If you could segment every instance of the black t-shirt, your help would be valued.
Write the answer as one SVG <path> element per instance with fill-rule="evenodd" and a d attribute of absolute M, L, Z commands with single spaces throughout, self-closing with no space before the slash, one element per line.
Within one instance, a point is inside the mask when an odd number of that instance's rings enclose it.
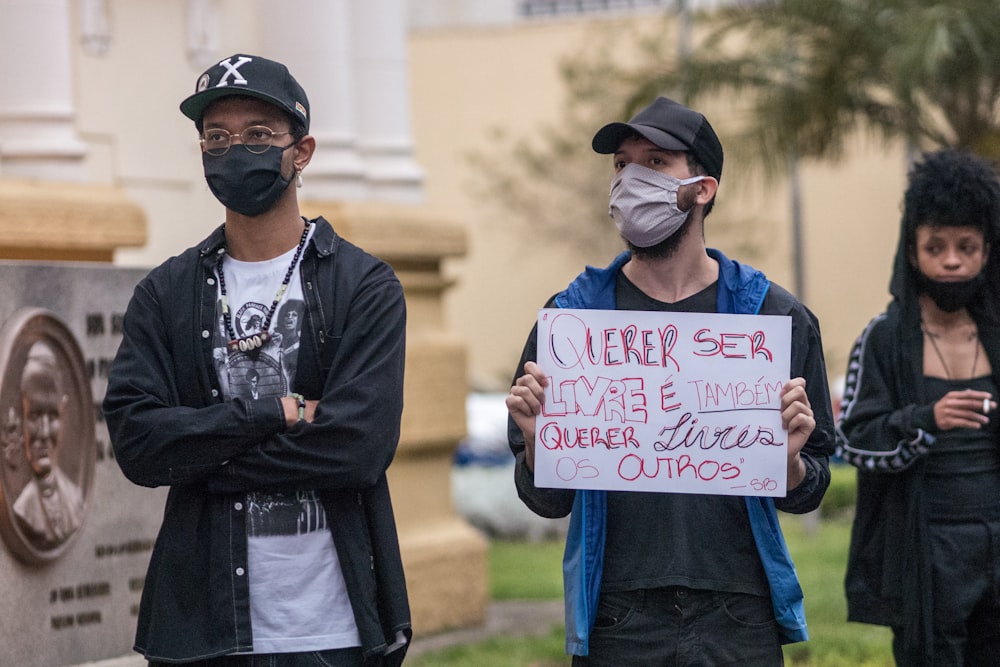
<path fill-rule="evenodd" d="M 997 439 L 1000 432 L 1000 419 L 992 418 L 982 429 L 962 428 L 939 430 L 934 433 L 935 441 L 928 457 L 924 475 L 924 492 L 930 518 L 946 520 L 980 520 L 986 518 L 1000 518 L 1000 450 L 997 446 Z M 929 398 L 935 402 L 949 392 L 970 389 L 986 391 L 997 397 L 998 389 L 992 377 L 988 375 L 965 380 L 949 380 L 932 377 L 924 377 Z"/>
<path fill-rule="evenodd" d="M 769 588 L 752 533 L 744 498 L 736 496 L 641 492 L 607 492 L 607 529 L 602 586 L 603 591 L 620 591 L 676 585 L 717 591 L 769 595 Z M 619 272 L 616 285 L 617 308 L 625 310 L 717 313 L 717 283 L 694 295 L 674 303 L 660 302 L 647 296 Z"/>

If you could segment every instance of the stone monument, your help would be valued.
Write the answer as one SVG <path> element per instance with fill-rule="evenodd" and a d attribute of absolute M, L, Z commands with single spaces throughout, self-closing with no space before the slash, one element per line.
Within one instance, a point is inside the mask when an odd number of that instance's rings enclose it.
<path fill-rule="evenodd" d="M 120 322 L 134 285 L 146 270 L 115 268 L 97 264 L 0 262 L 0 453 L 0 589 L 0 614 L 4 635 L 1 664 L 22 667 L 51 667 L 129 654 L 146 566 L 162 513 L 166 490 L 141 489 L 124 478 L 115 462 L 100 409 L 108 367 L 120 341 Z"/>

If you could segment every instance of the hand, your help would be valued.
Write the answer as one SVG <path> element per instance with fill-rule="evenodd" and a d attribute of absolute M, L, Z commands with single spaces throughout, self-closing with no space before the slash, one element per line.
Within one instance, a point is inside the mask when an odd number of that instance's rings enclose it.
<path fill-rule="evenodd" d="M 933 413 L 938 429 L 943 430 L 948 430 L 956 428 L 973 428 L 978 429 L 989 422 L 989 414 L 997 408 L 997 404 L 988 392 L 969 390 L 948 392 L 934 404 Z"/>
<path fill-rule="evenodd" d="M 286 422 L 286 427 L 290 427 L 299 421 L 298 408 L 298 401 L 294 397 L 288 396 L 284 396 L 280 398 Z M 317 400 L 307 400 L 305 402 L 305 407 L 303 421 L 310 423 L 314 420 L 315 412 L 318 402 Z"/>
<path fill-rule="evenodd" d="M 535 437 L 535 428 L 536 416 L 541 413 L 542 405 L 544 401 L 544 389 L 548 384 L 548 379 L 535 362 L 528 361 L 524 367 L 525 374 L 519 377 L 511 388 L 506 399 L 506 406 L 512 418 L 523 434 L 525 443 L 525 461 L 529 470 L 533 471 L 534 465 Z"/>
<path fill-rule="evenodd" d="M 805 477 L 806 472 L 805 465 L 801 458 L 800 453 L 816 425 L 813 411 L 806 390 L 805 378 L 798 377 L 790 380 L 781 388 L 781 406 L 782 424 L 788 434 L 788 458 L 787 489 L 791 490 L 797 487 Z"/>

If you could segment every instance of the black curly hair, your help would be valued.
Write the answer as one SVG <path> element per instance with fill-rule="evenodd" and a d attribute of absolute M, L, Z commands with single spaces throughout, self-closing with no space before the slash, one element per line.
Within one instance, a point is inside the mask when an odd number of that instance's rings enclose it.
<path fill-rule="evenodd" d="M 915 242 L 917 228 L 926 225 L 957 227 L 972 227 L 981 230 L 987 243 L 994 245 L 1000 231 L 1000 182 L 993 162 L 963 150 L 950 148 L 924 154 L 921 160 L 910 169 L 908 186 L 904 196 L 903 221 L 907 246 L 912 252 Z"/>

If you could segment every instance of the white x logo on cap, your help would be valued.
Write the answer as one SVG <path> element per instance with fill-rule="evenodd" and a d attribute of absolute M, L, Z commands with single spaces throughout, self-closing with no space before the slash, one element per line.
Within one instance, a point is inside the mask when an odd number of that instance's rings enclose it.
<path fill-rule="evenodd" d="M 240 57 L 234 65 L 229 60 L 225 60 L 219 63 L 219 65 L 225 67 L 227 71 L 223 75 L 220 79 L 216 87 L 224 87 L 229 85 L 228 80 L 230 76 L 234 77 L 233 83 L 239 85 L 247 85 L 247 81 L 237 69 L 253 59 L 249 57 Z"/>

